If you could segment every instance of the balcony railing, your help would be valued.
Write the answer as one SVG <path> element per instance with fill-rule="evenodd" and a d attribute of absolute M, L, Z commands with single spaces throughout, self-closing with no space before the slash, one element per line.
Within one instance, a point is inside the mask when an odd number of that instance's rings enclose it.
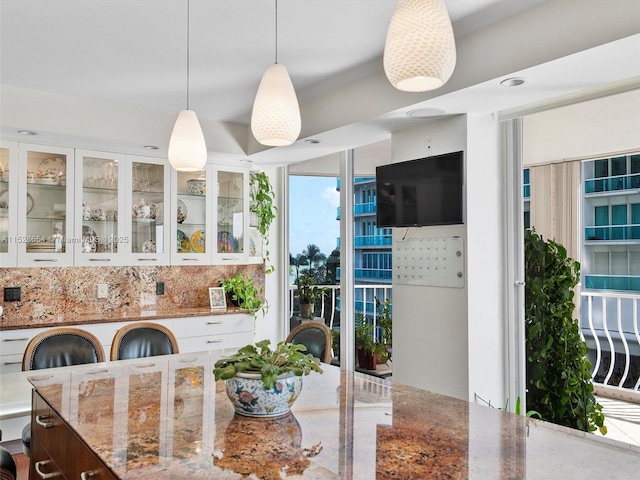
<path fill-rule="evenodd" d="M 382 301 L 388 298 L 392 300 L 392 285 L 388 284 L 375 284 L 371 285 L 354 285 L 354 311 L 357 313 L 363 313 L 372 320 L 374 327 L 377 325 L 377 317 L 378 313 L 375 306 L 375 297 Z M 327 292 L 316 302 L 315 309 L 315 316 L 323 318 L 330 329 L 340 330 L 340 285 L 319 285 L 312 288 L 323 288 Z M 289 317 L 299 316 L 299 305 L 296 297 L 297 285 L 290 285 L 289 290 Z"/>
<path fill-rule="evenodd" d="M 582 292 L 581 332 L 589 348 L 589 358 L 592 364 L 592 375 L 594 383 L 606 386 L 611 386 L 636 392 L 640 390 L 640 338 L 639 323 L 640 295 L 608 293 Z"/>
<path fill-rule="evenodd" d="M 640 224 L 634 224 L 611 225 L 601 226 L 589 226 L 585 227 L 585 238 L 587 241 L 618 240 L 640 240 Z"/>
<path fill-rule="evenodd" d="M 354 247 L 369 247 L 382 246 L 392 246 L 392 235 L 367 235 L 365 236 L 356 236 L 354 239 Z"/>
<path fill-rule="evenodd" d="M 599 275 L 585 274 L 585 278 L 584 285 L 586 289 L 605 290 L 632 291 L 640 291 L 640 276 L 628 275 Z"/>
<path fill-rule="evenodd" d="M 632 173 L 634 174 L 605 177 L 601 177 L 592 179 L 585 179 L 585 194 L 626 190 L 640 188 L 640 173 Z"/>

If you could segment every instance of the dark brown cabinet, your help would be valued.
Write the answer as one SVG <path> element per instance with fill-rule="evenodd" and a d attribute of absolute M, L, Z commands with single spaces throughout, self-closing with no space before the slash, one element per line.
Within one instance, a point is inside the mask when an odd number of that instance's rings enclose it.
<path fill-rule="evenodd" d="M 30 480 L 57 478 L 69 480 L 113 480 L 118 479 L 77 435 L 71 428 L 50 406 L 35 389 L 33 395 L 30 474 Z"/>

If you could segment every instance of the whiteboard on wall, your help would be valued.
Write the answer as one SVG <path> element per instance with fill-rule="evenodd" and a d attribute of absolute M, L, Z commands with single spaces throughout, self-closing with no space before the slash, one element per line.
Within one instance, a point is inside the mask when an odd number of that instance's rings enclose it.
<path fill-rule="evenodd" d="M 444 238 L 413 238 L 394 241 L 393 248 L 393 279 L 394 283 L 406 285 L 436 286 L 442 287 L 463 288 L 465 284 L 464 273 L 464 246 L 462 238 L 456 236 Z"/>

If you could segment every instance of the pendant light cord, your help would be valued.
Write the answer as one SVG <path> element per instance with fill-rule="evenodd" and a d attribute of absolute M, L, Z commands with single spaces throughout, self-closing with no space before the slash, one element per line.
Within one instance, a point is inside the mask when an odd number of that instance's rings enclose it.
<path fill-rule="evenodd" d="M 275 0 L 275 64 L 279 63 L 278 62 L 278 0 Z"/>
<path fill-rule="evenodd" d="M 187 82 L 186 101 L 186 109 L 189 110 L 189 91 L 190 77 L 189 73 L 190 69 L 190 0 L 187 0 L 187 47 L 186 51 L 187 55 L 186 68 L 186 78 Z"/>

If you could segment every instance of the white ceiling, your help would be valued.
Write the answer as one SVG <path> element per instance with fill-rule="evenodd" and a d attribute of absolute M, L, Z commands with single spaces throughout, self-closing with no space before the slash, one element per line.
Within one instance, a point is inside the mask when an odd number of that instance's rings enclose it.
<path fill-rule="evenodd" d="M 247 126 L 255 93 L 264 70 L 275 60 L 275 17 L 274 0 L 190 0 L 190 31 L 189 106 L 201 119 L 210 152 L 250 158 L 258 164 L 289 163 L 337 151 L 349 143 L 361 145 L 378 141 L 392 132 L 417 124 L 404 116 L 405 111 L 418 106 L 445 108 L 449 114 L 499 111 L 639 77 L 638 38 L 627 42 L 621 54 L 620 45 L 600 48 L 580 55 L 569 45 L 566 56 L 554 62 L 517 62 L 520 45 L 512 44 L 513 55 L 496 49 L 496 59 L 480 63 L 473 51 L 490 27 L 508 28 L 507 20 L 531 13 L 531 19 L 549 3 L 570 4 L 570 0 L 445 0 L 454 25 L 458 50 L 458 64 L 448 87 L 431 94 L 402 94 L 387 85 L 389 101 L 350 105 L 346 115 L 331 104 L 350 87 L 364 90 L 381 75 L 384 40 L 395 0 L 278 0 L 278 62 L 287 66 L 300 101 L 303 118 L 302 140 L 284 149 L 264 149 L 249 138 L 239 140 L 236 151 L 223 151 L 222 142 L 212 141 L 214 126 L 224 121 L 226 131 Z M 155 112 L 163 127 L 147 137 L 165 151 L 174 117 L 186 104 L 187 0 L 0 0 L 0 84 L 8 93 L 36 91 L 110 104 L 123 109 Z M 493 62 L 504 60 L 525 67 L 519 71 L 493 70 L 523 74 L 537 87 L 534 93 L 523 88 L 517 95 L 497 85 L 494 78 L 479 83 L 471 76 L 486 79 Z M 11 136 L 15 128 L 37 128 L 12 120 L 17 116 L 0 106 L 0 124 L 3 136 Z M 588 68 L 588 79 L 579 77 L 593 61 L 603 61 L 599 69 Z M 321 146 L 311 146 L 301 141 L 307 137 L 321 138 Z M 329 113 L 343 118 L 329 121 Z M 50 125 L 46 134 L 56 135 Z M 142 134 L 139 142 L 150 143 Z M 528 33 L 521 32 L 524 42 Z M 627 0 L 611 0 L 627 4 Z"/>

